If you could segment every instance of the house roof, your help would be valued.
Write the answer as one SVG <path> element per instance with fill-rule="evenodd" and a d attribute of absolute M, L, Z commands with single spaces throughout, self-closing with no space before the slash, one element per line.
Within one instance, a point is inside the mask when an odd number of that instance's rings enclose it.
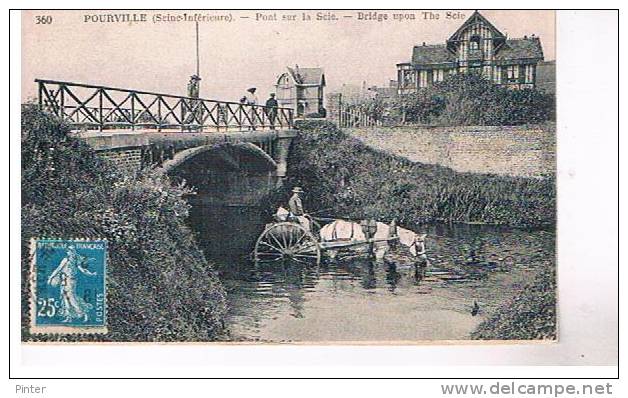
<path fill-rule="evenodd" d="M 325 83 L 324 72 L 323 68 L 300 68 L 302 67 L 293 68 L 289 67 L 287 68 L 294 80 L 296 84 L 307 85 L 324 85 Z"/>
<path fill-rule="evenodd" d="M 487 19 L 476 10 L 456 31 L 449 39 L 448 41 L 455 41 L 459 39 L 459 36 L 469 25 L 477 23 L 482 23 L 490 29 L 493 33 L 493 38 L 504 38 L 505 36 Z"/>
<path fill-rule="evenodd" d="M 499 47 L 495 56 L 495 60 L 526 59 L 543 59 L 543 52 L 539 37 L 529 37 L 527 38 L 509 39 L 505 41 L 503 45 Z M 439 64 L 455 62 L 457 57 L 448 49 L 446 45 L 426 45 L 414 46 L 412 57 L 412 64 L 416 65 Z"/>
<path fill-rule="evenodd" d="M 527 59 L 534 58 L 543 59 L 543 52 L 539 37 L 525 37 L 527 38 L 508 39 L 501 47 L 494 57 L 499 60 L 516 59 Z"/>
<path fill-rule="evenodd" d="M 493 38 L 495 46 L 495 60 L 500 61 L 505 61 L 513 59 L 532 59 L 543 60 L 543 51 L 539 38 L 534 36 L 515 39 L 508 39 L 480 13 L 475 11 L 458 29 L 449 39 L 446 44 L 428 45 L 420 45 L 414 46 L 412 55 L 411 64 L 415 66 L 420 65 L 428 65 L 454 63 L 456 59 L 455 51 L 458 45 L 462 33 L 468 27 L 473 24 L 480 23 L 489 28 L 493 33 Z M 470 59 L 473 55 L 469 54 Z M 398 64 L 398 66 L 407 64 Z"/>
<path fill-rule="evenodd" d="M 432 64 L 454 62 L 455 60 L 455 55 L 450 52 L 444 44 L 439 45 L 428 45 L 414 46 L 413 50 L 412 59 L 412 64 Z"/>

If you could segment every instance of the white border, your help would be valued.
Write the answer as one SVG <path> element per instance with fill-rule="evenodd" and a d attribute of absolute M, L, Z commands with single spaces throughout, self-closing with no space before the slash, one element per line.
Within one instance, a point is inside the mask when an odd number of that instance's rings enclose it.
<path fill-rule="evenodd" d="M 617 165 L 617 85 L 617 19 L 615 13 L 559 12 L 557 36 L 558 114 L 559 235 L 558 239 L 561 330 L 561 342 L 553 345 L 376 347 L 200 346 L 163 345 L 155 346 L 22 346 L 19 340 L 19 277 L 19 138 L 20 60 L 18 45 L 20 40 L 19 13 L 11 17 L 11 113 L 11 231 L 11 301 L 11 376 L 16 377 L 291 377 L 554 377 L 614 377 L 617 371 L 615 367 L 547 367 L 493 366 L 488 370 L 475 365 L 536 365 L 603 364 L 615 356 L 617 296 Z M 295 5 L 283 3 L 266 7 L 290 7 Z M 548 2 L 532 2 L 539 7 L 548 7 Z M 146 6 L 176 6 L 180 4 L 151 4 Z M 405 4 L 397 7 L 416 8 L 418 4 Z M 381 7 L 385 4 L 362 5 L 362 7 Z M 248 4 L 248 8 L 259 8 L 262 4 Z M 491 1 L 494 9 L 504 4 Z M 105 7 L 124 6 L 113 2 Z M 75 2 L 69 6 L 81 7 L 81 3 Z M 464 366 L 435 366 L 453 364 Z"/>

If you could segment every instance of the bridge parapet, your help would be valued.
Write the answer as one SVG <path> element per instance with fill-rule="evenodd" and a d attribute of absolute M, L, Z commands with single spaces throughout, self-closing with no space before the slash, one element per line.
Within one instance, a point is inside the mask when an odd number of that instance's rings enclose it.
<path fill-rule="evenodd" d="M 293 110 L 289 108 L 276 108 L 232 102 L 180 96 L 143 91 L 52 80 L 35 79 L 38 84 L 38 101 L 40 108 L 56 115 L 71 125 L 75 131 L 99 130 L 151 130 L 159 132 L 215 132 L 293 129 Z"/>
<path fill-rule="evenodd" d="M 120 166 L 132 170 L 138 170 L 147 167 L 155 167 L 165 172 L 177 166 L 190 157 L 207 150 L 223 146 L 233 146 L 257 148 L 259 153 L 273 164 L 276 176 L 282 177 L 286 176 L 288 154 L 291 142 L 297 135 L 297 130 L 250 131 L 211 133 L 192 132 L 183 134 L 164 131 L 160 132 L 153 130 L 132 131 L 108 130 L 106 131 L 85 131 L 71 133 L 74 137 L 79 138 L 87 143 L 102 156 L 111 160 Z"/>

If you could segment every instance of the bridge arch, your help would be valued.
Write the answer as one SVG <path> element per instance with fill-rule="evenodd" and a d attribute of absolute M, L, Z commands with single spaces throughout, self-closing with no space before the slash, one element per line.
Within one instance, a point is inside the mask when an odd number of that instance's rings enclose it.
<path fill-rule="evenodd" d="M 170 173 L 182 165 L 194 158 L 204 153 L 234 149 L 243 153 L 250 155 L 265 165 L 268 169 L 273 171 L 277 170 L 278 165 L 276 161 L 260 147 L 250 142 L 243 142 L 239 143 L 227 143 L 203 145 L 183 150 L 176 153 L 173 158 L 165 161 L 160 169 L 162 173 Z"/>
<path fill-rule="evenodd" d="M 253 143 L 237 142 L 239 143 L 217 143 L 189 148 L 177 152 L 173 158 L 164 162 L 162 170 L 170 176 L 174 182 L 183 181 L 194 190 L 194 194 L 187 196 L 186 200 L 190 206 L 188 222 L 196 237 L 208 257 L 218 257 L 231 253 L 242 253 L 251 247 L 267 219 L 267 215 L 269 199 L 281 183 L 282 177 L 277 174 L 278 164 L 269 154 Z"/>

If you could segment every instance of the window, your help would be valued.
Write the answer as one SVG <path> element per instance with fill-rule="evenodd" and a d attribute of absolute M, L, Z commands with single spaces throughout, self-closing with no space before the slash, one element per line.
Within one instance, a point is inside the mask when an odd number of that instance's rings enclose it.
<path fill-rule="evenodd" d="M 491 78 L 492 67 L 490 66 L 484 66 L 482 72 L 482 76 L 490 80 Z"/>
<path fill-rule="evenodd" d="M 476 35 L 474 36 L 472 36 L 470 42 L 470 51 L 479 50 L 480 46 L 480 42 L 481 40 L 480 36 Z"/>
<path fill-rule="evenodd" d="M 407 88 L 414 87 L 415 85 L 415 71 L 409 70 L 403 71 L 404 75 L 404 81 L 403 79 L 404 84 L 403 86 Z"/>
<path fill-rule="evenodd" d="M 468 55 L 468 47 L 466 44 L 466 42 L 463 42 L 461 46 L 459 48 L 459 60 L 463 61 L 466 60 L 466 59 Z"/>
<path fill-rule="evenodd" d="M 427 87 L 427 81 L 428 83 L 427 74 L 427 70 L 421 70 L 419 73 L 419 87 Z"/>
<path fill-rule="evenodd" d="M 433 81 L 434 83 L 439 82 L 444 80 L 444 70 L 442 69 L 435 69 L 437 70 L 433 70 Z"/>
<path fill-rule="evenodd" d="M 502 71 L 500 67 L 498 66 L 494 66 L 494 69 L 493 74 L 495 83 L 500 84 L 501 84 L 501 75 Z"/>
<path fill-rule="evenodd" d="M 526 65 L 525 68 L 525 82 L 528 83 L 534 83 L 534 66 L 532 65 Z"/>
<path fill-rule="evenodd" d="M 486 40 L 483 47 L 483 54 L 485 58 L 491 58 L 492 43 L 490 40 Z"/>
<path fill-rule="evenodd" d="M 518 65 L 509 65 L 506 70 L 507 72 L 507 79 L 510 80 L 517 80 L 519 77 L 519 70 Z"/>

